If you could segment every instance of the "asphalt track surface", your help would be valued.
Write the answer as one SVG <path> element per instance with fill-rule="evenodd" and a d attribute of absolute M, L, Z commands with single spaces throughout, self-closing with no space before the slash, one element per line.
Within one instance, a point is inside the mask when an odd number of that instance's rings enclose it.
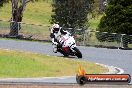
<path fill-rule="evenodd" d="M 99 63 L 106 64 L 106 65 L 118 67 L 123 69 L 125 74 L 129 74 L 132 75 L 132 50 L 126 50 L 114 49 L 100 48 L 88 47 L 81 46 L 77 47 L 79 48 L 83 55 L 83 56 L 82 60 L 86 60 L 87 61 Z M 57 54 L 52 52 L 52 45 L 48 43 L 31 42 L 27 41 L 23 41 L 9 40 L 5 40 L 1 39 L 0 42 L 0 48 L 5 49 L 17 50 L 22 51 L 28 51 L 30 52 L 44 54 L 58 56 L 62 56 L 61 54 L 57 53 Z M 45 79 L 41 80 L 43 79 L 34 80 L 34 82 L 48 82 L 53 83 L 51 82 L 58 83 L 76 83 L 75 78 L 76 77 L 69 77 L 65 78 L 51 78 Z M 32 79 L 28 79 L 30 80 L 24 80 L 25 82 L 28 81 L 32 81 Z M 21 79 L 20 82 L 23 82 Z M 16 79 L 18 82 L 20 81 Z M 74 58 L 77 59 L 79 58 Z M 2 82 L 4 82 L 3 80 Z M 16 82 L 15 80 L 14 82 Z"/>

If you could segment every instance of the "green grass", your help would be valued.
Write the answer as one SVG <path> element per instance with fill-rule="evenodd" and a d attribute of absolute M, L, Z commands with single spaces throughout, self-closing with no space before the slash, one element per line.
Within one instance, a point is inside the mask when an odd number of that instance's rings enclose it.
<path fill-rule="evenodd" d="M 33 39 L 45 40 L 49 40 L 50 36 L 49 38 L 50 33 L 49 28 L 48 26 L 42 26 L 30 25 L 22 24 L 21 27 L 22 28 L 19 32 L 19 33 L 24 35 L 27 36 L 31 35 Z"/>
<path fill-rule="evenodd" d="M 100 22 L 100 20 L 102 16 L 102 15 L 99 16 L 95 18 L 91 18 L 89 21 L 90 27 L 90 29 L 94 30 L 97 29 Z"/>
<path fill-rule="evenodd" d="M 8 22 L 0 21 L 0 28 L 8 27 L 10 23 Z"/>
<path fill-rule="evenodd" d="M 93 63 L 84 61 L 69 59 L 61 57 L 57 57 L 44 55 L 36 54 L 28 52 L 21 52 L 17 51 L 7 50 L 0 49 L 0 78 L 15 77 L 43 77 L 62 76 L 67 76 L 76 75 L 79 65 L 80 63 L 85 68 L 87 73 L 92 73 L 90 74 L 106 72 L 107 71 L 106 68 L 99 66 Z"/>
<path fill-rule="evenodd" d="M 39 43 L 44 45 L 48 44 L 47 45 L 51 44 L 51 42 L 42 42 L 44 41 L 40 42 L 42 41 L 29 40 L 23 40 L 12 38 L 0 38 L 0 40 L 11 40 L 19 42 L 34 42 Z"/>
<path fill-rule="evenodd" d="M 51 4 L 46 2 L 38 2 L 34 3 L 28 3 L 26 10 L 24 13 L 24 19 L 23 20 L 29 23 L 42 24 L 49 24 L 49 20 L 51 19 L 52 10 L 51 12 L 52 9 Z"/>
<path fill-rule="evenodd" d="M 128 47 L 131 48 L 132 48 L 132 44 L 128 44 Z"/>

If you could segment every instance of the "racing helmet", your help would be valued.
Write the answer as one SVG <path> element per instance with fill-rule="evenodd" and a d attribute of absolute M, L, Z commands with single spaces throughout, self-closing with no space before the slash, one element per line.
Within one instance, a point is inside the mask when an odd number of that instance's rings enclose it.
<path fill-rule="evenodd" d="M 58 32 L 60 28 L 61 27 L 57 24 L 54 24 L 53 27 L 53 32 L 58 33 Z"/>

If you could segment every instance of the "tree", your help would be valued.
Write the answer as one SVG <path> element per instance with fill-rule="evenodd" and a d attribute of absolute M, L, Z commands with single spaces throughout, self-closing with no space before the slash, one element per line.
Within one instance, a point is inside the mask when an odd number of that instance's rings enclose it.
<path fill-rule="evenodd" d="M 65 27 L 68 28 L 70 27 L 75 28 L 82 28 L 87 25 L 85 24 L 88 22 L 87 15 L 89 12 L 93 0 L 54 0 L 52 5 L 54 14 L 51 15 L 52 19 L 51 18 L 51 23 L 54 23 L 59 22 L 60 25 Z"/>
<path fill-rule="evenodd" d="M 12 6 L 12 14 L 10 26 L 10 34 L 8 35 L 13 36 L 17 36 L 18 34 L 18 32 L 21 28 L 19 21 L 20 23 L 22 21 L 23 13 L 24 10 L 26 5 L 26 0 L 22 0 L 20 3 L 20 6 L 18 6 L 19 1 L 17 0 L 11 0 Z"/>
<path fill-rule="evenodd" d="M 105 12 L 105 16 L 102 17 L 99 25 L 97 30 L 103 32 L 115 33 L 126 34 L 131 35 L 132 33 L 132 16 L 131 18 L 132 14 L 132 0 L 110 0 L 107 8 Z"/>
<path fill-rule="evenodd" d="M 9 35 L 15 37 L 19 36 L 18 35 L 18 32 L 21 28 L 21 26 L 19 22 L 21 22 L 22 21 L 23 13 L 27 3 L 31 1 L 34 2 L 35 1 L 39 1 L 37 0 L 11 0 L 12 5 L 12 15 L 10 25 L 10 31 Z M 10 0 L 1 0 L 0 3 L 0 7 L 2 7 L 4 3 L 6 3 L 10 1 Z"/>

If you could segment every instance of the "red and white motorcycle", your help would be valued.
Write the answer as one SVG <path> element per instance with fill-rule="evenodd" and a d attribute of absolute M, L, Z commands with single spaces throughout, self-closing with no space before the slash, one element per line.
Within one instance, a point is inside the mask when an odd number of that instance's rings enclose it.
<path fill-rule="evenodd" d="M 78 48 L 77 48 L 75 40 L 73 36 L 65 35 L 64 35 L 60 37 L 59 40 L 59 45 L 57 47 L 57 51 L 64 55 L 64 56 L 68 57 L 69 55 L 73 56 L 77 56 L 78 58 L 82 58 L 82 54 Z M 62 46 L 59 46 L 60 45 Z"/>

